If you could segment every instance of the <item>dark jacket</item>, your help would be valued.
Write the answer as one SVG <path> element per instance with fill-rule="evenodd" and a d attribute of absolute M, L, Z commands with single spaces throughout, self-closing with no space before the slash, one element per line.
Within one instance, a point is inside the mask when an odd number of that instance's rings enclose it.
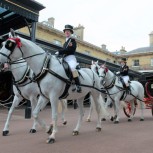
<path fill-rule="evenodd" d="M 121 65 L 120 70 L 120 75 L 123 76 L 127 76 L 128 74 L 129 67 L 126 65 L 125 65 L 122 67 Z"/>
<path fill-rule="evenodd" d="M 67 56 L 70 55 L 74 55 L 76 50 L 77 45 L 75 39 L 71 38 L 70 38 L 64 43 L 63 48 L 64 49 L 59 50 L 59 55 L 63 55 Z"/>

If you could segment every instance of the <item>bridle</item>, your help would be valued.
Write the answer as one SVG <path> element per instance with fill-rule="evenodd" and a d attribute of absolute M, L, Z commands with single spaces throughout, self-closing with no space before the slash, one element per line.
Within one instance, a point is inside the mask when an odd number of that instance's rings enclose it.
<path fill-rule="evenodd" d="M 104 75 L 101 75 L 99 74 L 100 79 L 101 78 L 103 78 L 101 84 L 102 82 L 102 86 L 103 84 L 105 88 L 105 82 L 106 84 L 105 79 L 107 75 L 108 69 L 108 68 L 102 65 L 98 67 L 100 68 L 99 69 L 103 68 L 104 70 Z"/>
<path fill-rule="evenodd" d="M 4 53 L 0 52 L 0 54 L 4 56 L 8 59 L 10 60 L 6 63 L 12 62 L 11 61 L 11 58 L 10 57 L 12 54 L 15 48 L 18 47 L 23 57 L 23 53 L 21 47 L 22 47 L 21 40 L 20 39 L 16 37 L 17 38 L 8 38 L 5 44 L 5 48 L 9 50 L 10 52 L 10 54 L 8 55 Z"/>
<path fill-rule="evenodd" d="M 23 54 L 24 56 L 21 46 L 22 48 L 22 44 L 20 38 L 16 37 L 14 38 L 8 38 L 5 45 L 5 48 L 9 50 L 10 52 L 10 54 L 8 55 L 4 53 L 0 52 L 1 55 L 5 56 L 8 60 L 9 61 L 5 62 L 11 65 L 12 64 L 16 64 L 20 63 L 21 60 L 24 59 L 30 58 L 35 56 L 44 54 L 45 52 L 32 55 L 27 57 L 23 57 Z M 19 59 L 15 61 L 12 61 L 10 57 L 17 46 L 18 49 L 19 48 L 20 51 L 22 55 L 22 59 Z"/>

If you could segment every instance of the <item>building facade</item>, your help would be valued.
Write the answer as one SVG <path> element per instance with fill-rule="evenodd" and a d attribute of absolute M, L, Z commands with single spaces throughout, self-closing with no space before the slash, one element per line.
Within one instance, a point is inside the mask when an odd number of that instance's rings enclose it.
<path fill-rule="evenodd" d="M 88 42 L 84 41 L 83 37 L 84 35 L 84 28 L 83 26 L 79 24 L 77 27 L 74 27 L 74 33 L 73 37 L 76 39 L 77 43 L 77 52 L 91 56 L 108 61 L 112 63 L 117 63 L 117 56 L 112 53 L 107 49 L 105 44 L 104 44 L 100 47 L 99 47 Z M 36 38 L 41 39 L 48 42 L 55 44 L 59 46 L 61 46 L 63 45 L 65 41 L 65 37 L 63 31 L 57 30 L 59 29 L 54 28 L 54 24 L 55 20 L 54 18 L 49 18 L 48 21 L 39 22 L 37 23 L 36 34 Z M 19 29 L 19 32 L 26 34 L 29 34 L 29 32 L 28 28 L 21 28 L 23 29 Z"/>
<path fill-rule="evenodd" d="M 105 60 L 105 61 L 118 64 L 119 59 L 122 57 L 126 57 L 127 59 L 127 63 L 130 69 L 141 72 L 151 72 L 153 68 L 153 32 L 149 34 L 149 36 L 150 46 L 136 49 L 126 52 L 125 47 L 121 47 L 120 51 L 112 52 L 110 52 L 107 48 L 105 44 L 103 44 L 99 47 L 88 42 L 84 41 L 84 27 L 80 24 L 76 27 L 74 27 L 74 32 L 73 37 L 76 39 L 77 43 L 77 52 L 101 59 Z M 54 27 L 55 19 L 52 17 L 48 19 L 48 21 L 39 22 L 37 23 L 36 34 L 36 38 L 43 40 L 56 45 L 61 46 L 63 45 L 65 41 L 65 37 L 63 31 L 58 30 Z M 29 34 L 28 28 L 23 28 L 18 30 L 20 32 L 25 34 Z"/>
<path fill-rule="evenodd" d="M 130 68 L 131 69 L 141 72 L 153 72 L 153 33 L 152 31 L 149 35 L 149 41 L 150 43 L 148 47 L 144 47 L 135 49 L 131 51 L 127 52 L 123 53 L 125 54 L 122 55 L 128 59 L 127 62 Z"/>

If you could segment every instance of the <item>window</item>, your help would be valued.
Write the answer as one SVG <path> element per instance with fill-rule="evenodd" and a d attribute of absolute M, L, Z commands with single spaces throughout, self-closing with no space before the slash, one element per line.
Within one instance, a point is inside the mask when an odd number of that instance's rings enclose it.
<path fill-rule="evenodd" d="M 54 44 L 59 45 L 57 46 L 62 46 L 62 42 L 58 40 L 54 40 Z"/>
<path fill-rule="evenodd" d="M 90 55 L 90 51 L 85 50 L 84 52 L 86 55 Z"/>
<path fill-rule="evenodd" d="M 151 59 L 151 66 L 153 66 L 153 59 Z"/>
<path fill-rule="evenodd" d="M 133 66 L 141 66 L 139 64 L 139 60 L 137 59 L 138 60 L 133 60 Z"/>
<path fill-rule="evenodd" d="M 110 62 L 112 60 L 108 58 L 105 58 L 107 59 L 105 60 Z"/>

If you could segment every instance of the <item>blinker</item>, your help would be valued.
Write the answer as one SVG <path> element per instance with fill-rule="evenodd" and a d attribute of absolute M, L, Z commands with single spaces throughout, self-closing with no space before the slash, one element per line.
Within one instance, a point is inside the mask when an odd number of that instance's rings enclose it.
<path fill-rule="evenodd" d="M 16 42 L 15 42 L 11 40 L 7 40 L 6 45 L 5 43 L 5 48 L 11 51 L 13 51 L 14 50 L 16 46 Z"/>

